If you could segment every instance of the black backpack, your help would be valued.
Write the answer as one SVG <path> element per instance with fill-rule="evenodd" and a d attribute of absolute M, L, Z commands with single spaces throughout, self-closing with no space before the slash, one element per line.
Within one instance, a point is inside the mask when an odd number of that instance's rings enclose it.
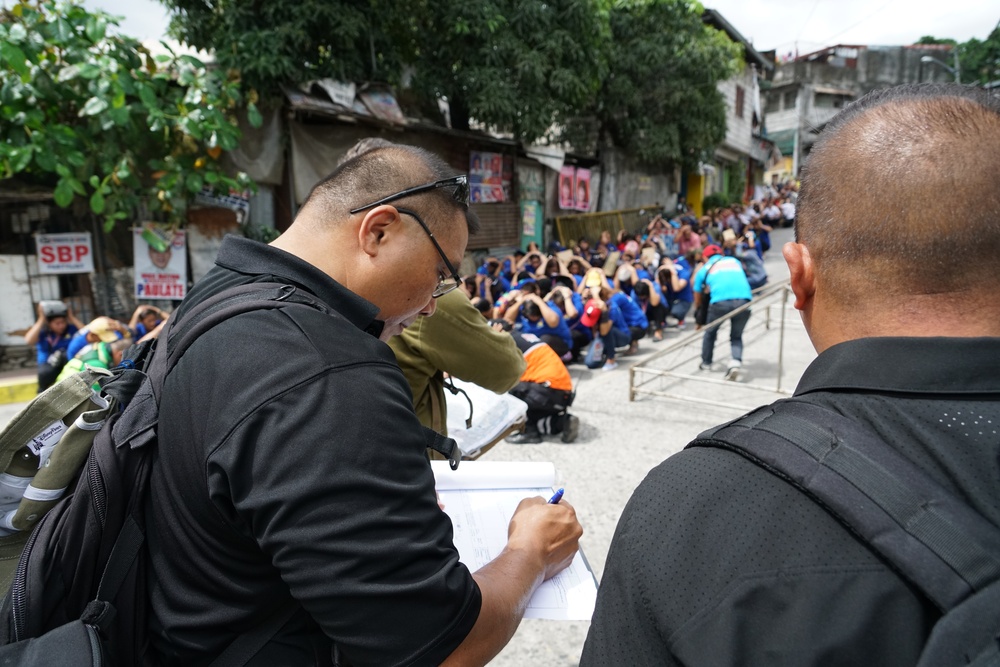
<path fill-rule="evenodd" d="M 120 409 L 99 429 L 73 489 L 42 517 L 24 545 L 10 589 L 0 609 L 0 664 L 36 665 L 48 667 L 91 665 L 140 665 L 146 652 L 148 603 L 144 514 L 150 471 L 155 458 L 159 397 L 167 374 L 198 336 L 227 319 L 248 311 L 304 305 L 330 313 L 328 308 L 312 296 L 292 286 L 273 283 L 254 283 L 230 288 L 194 306 L 181 319 L 171 318 L 158 339 L 131 347 L 121 365 L 100 381 L 101 394 L 115 399 Z M 237 638 L 212 665 L 243 665 L 259 651 L 295 612 L 299 605 L 287 604 L 258 626 Z"/>
<path fill-rule="evenodd" d="M 917 667 L 1000 666 L 1000 530 L 958 497 L 948 491 L 870 431 L 836 412 L 792 398 L 758 409 L 734 421 L 702 433 L 690 446 L 712 446 L 734 451 L 798 488 L 841 522 L 938 607 L 943 615 L 935 624 L 920 657 Z"/>

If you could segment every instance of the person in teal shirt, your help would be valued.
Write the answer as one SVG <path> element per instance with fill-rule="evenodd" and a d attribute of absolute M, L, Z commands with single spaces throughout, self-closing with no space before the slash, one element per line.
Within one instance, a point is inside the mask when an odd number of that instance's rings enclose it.
<path fill-rule="evenodd" d="M 752 299 L 752 292 L 741 262 L 737 258 L 724 255 L 721 247 L 713 244 L 704 249 L 703 257 L 706 261 L 696 274 L 693 285 L 696 309 L 702 299 L 709 298 L 707 322 L 702 344 L 702 361 L 699 369 L 711 370 L 713 361 L 714 349 L 720 325 L 712 323 L 747 304 Z M 742 376 L 742 359 L 743 347 L 742 334 L 750 316 L 750 309 L 746 309 L 730 319 L 730 334 L 731 356 L 726 373 L 726 380 L 739 381 Z M 704 294 L 707 285 L 708 294 Z"/>

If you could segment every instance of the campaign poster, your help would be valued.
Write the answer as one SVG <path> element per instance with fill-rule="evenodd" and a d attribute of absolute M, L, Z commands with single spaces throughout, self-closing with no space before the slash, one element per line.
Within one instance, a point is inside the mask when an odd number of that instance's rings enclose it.
<path fill-rule="evenodd" d="M 581 211 L 589 211 L 590 207 L 590 197 L 591 173 L 589 169 L 577 168 L 575 172 L 574 197 L 574 209 Z"/>
<path fill-rule="evenodd" d="M 473 203 L 491 203 L 507 201 L 510 197 L 510 184 L 512 177 L 512 162 L 499 153 L 483 152 L 470 152 L 469 182 L 470 186 L 470 198 Z"/>
<path fill-rule="evenodd" d="M 146 223 L 133 230 L 135 297 L 142 300 L 166 299 L 179 301 L 185 299 L 187 280 L 186 231 L 169 229 L 153 223 Z"/>
<path fill-rule="evenodd" d="M 91 236 L 90 232 L 71 232 L 73 233 L 35 234 L 39 270 L 39 274 L 63 274 L 92 273 L 94 269 Z"/>
<path fill-rule="evenodd" d="M 560 169 L 559 180 L 559 208 L 566 210 L 571 210 L 575 208 L 574 192 L 575 168 L 569 165 L 565 165 Z"/>

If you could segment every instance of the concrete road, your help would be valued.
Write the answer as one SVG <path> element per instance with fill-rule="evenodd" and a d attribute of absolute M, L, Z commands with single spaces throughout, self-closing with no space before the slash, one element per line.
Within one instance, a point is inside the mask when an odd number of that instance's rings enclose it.
<path fill-rule="evenodd" d="M 565 446 L 556 437 L 538 445 L 499 444 L 483 460 L 514 461 L 554 461 L 566 493 L 565 500 L 573 504 L 586 531 L 581 545 L 599 579 L 617 522 L 632 492 L 648 471 L 679 450 L 704 429 L 742 414 L 741 407 L 717 407 L 646 396 L 629 403 L 629 365 L 649 359 L 681 335 L 690 335 L 670 333 L 663 344 L 642 340 L 639 355 L 622 359 L 619 368 L 613 372 L 591 371 L 578 364 L 570 368 L 578 389 L 572 412 L 582 420 L 578 442 Z M 490 664 L 500 667 L 567 667 L 577 665 L 589 623 L 525 620 L 507 648 Z M 748 334 L 744 358 L 748 383 L 775 385 L 778 351 L 776 327 L 769 333 Z M 785 319 L 784 386 L 793 390 L 800 374 L 815 356 L 795 311 L 789 303 Z M 748 391 L 741 385 L 685 381 L 671 387 L 671 391 L 739 406 L 761 405 L 776 399 L 778 394 Z M 683 363 L 690 375 L 720 379 L 723 373 L 697 371 L 700 336 L 695 335 L 691 346 L 661 362 L 664 366 Z M 788 277 L 780 252 L 781 243 L 791 239 L 791 229 L 773 232 L 773 247 L 764 260 L 773 283 Z M 728 357 L 728 325 L 723 325 L 715 358 L 722 370 Z M 25 404 L 0 405 L 0 424 L 6 424 Z"/>

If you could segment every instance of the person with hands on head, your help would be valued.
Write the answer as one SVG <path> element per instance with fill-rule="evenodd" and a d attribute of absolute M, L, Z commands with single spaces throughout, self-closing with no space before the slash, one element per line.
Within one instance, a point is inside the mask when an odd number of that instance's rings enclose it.
<path fill-rule="evenodd" d="M 686 256 L 682 256 L 672 260 L 665 258 L 661 261 L 661 266 L 657 271 L 657 279 L 668 310 L 668 315 L 676 320 L 675 326 L 680 330 L 685 329 L 685 319 L 694 302 L 694 293 L 691 285 L 692 267 L 697 263 L 695 259 L 701 252 L 697 250 L 691 250 Z"/>
<path fill-rule="evenodd" d="M 67 351 L 74 336 L 84 325 L 74 314 L 72 308 L 61 302 L 38 302 L 36 308 L 37 316 L 36 320 L 24 335 L 25 343 L 36 347 L 38 393 L 42 393 L 53 384 L 61 371 L 71 357 Z"/>
<path fill-rule="evenodd" d="M 230 235 L 223 240 L 214 268 L 190 291 L 173 316 L 177 317 L 230 287 L 276 281 L 309 295 L 313 305 L 293 303 L 231 317 L 198 337 L 167 377 L 160 397 L 157 457 L 150 474 L 147 530 L 151 660 L 166 665 L 201 664 L 220 654 L 238 635 L 287 609 L 292 616 L 253 658 L 250 665 L 486 665 L 510 640 L 537 585 L 569 565 L 583 533 L 571 504 L 548 505 L 543 498 L 524 499 L 511 519 L 506 547 L 499 557 L 473 574 L 458 559 L 451 522 L 438 506 L 427 449 L 430 445 L 455 458 L 455 442 L 421 426 L 413 410 L 411 392 L 386 340 L 437 310 L 437 299 L 461 286 L 456 270 L 478 222 L 468 203 L 468 178 L 425 149 L 395 145 L 367 151 L 345 162 L 314 188 L 289 228 L 269 245 Z"/>
<path fill-rule="evenodd" d="M 663 340 L 663 329 L 668 312 L 658 285 L 647 279 L 642 279 L 635 284 L 633 292 L 636 301 L 647 318 L 654 342 L 659 342 Z"/>
<path fill-rule="evenodd" d="M 594 338 L 600 338 L 603 344 L 603 371 L 611 371 L 617 369 L 616 348 L 628 346 L 630 342 L 630 332 L 618 306 L 606 300 L 610 297 L 611 292 L 610 288 L 602 287 L 587 288 L 583 296 L 587 299 L 580 321 L 581 325 L 590 328 Z"/>
<path fill-rule="evenodd" d="M 141 339 L 154 330 L 159 325 L 169 317 L 169 314 L 156 306 L 148 305 L 139 305 L 135 310 L 127 325 L 132 337 L 137 340 Z"/>
<path fill-rule="evenodd" d="M 561 311 L 548 303 L 536 293 L 520 292 L 508 306 L 503 316 L 504 319 L 512 324 L 519 323 L 521 332 L 533 334 L 551 346 L 558 356 L 565 361 L 569 359 L 573 343 L 572 336 Z"/>

